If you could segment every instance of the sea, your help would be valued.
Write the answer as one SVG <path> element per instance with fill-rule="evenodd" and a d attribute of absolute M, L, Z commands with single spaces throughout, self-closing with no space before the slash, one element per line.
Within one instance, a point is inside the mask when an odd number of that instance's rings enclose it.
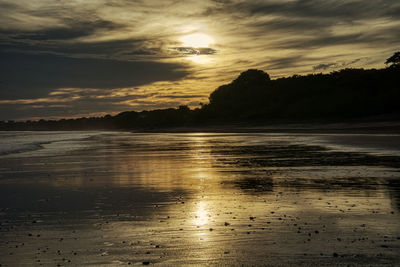
<path fill-rule="evenodd" d="M 364 266 L 399 265 L 400 259 L 400 135 L 388 134 L 238 133 L 195 132 L 191 133 L 155 133 L 88 131 L 37 132 L 0 132 L 0 266 L 30 266 L 35 265 L 54 266 L 111 266 L 142 265 L 179 266 L 184 265 L 207 266 L 211 265 L 224 266 L 339 266 L 343 265 Z"/>

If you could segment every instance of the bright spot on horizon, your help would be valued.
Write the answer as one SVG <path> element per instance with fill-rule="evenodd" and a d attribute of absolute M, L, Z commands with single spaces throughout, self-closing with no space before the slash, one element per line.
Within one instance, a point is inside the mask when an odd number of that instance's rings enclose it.
<path fill-rule="evenodd" d="M 215 42 L 213 38 L 210 36 L 206 34 L 199 33 L 195 33 L 195 34 L 186 35 L 182 37 L 180 41 L 183 43 L 183 46 L 198 48 L 203 47 L 208 47 Z"/>

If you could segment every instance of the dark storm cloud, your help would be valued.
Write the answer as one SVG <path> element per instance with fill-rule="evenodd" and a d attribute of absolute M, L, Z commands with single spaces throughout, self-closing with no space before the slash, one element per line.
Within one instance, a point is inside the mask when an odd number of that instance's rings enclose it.
<path fill-rule="evenodd" d="M 171 81 L 181 79 L 189 73 L 184 70 L 183 66 L 178 64 L 143 61 L 124 61 L 100 59 L 76 58 L 64 57 L 55 55 L 41 54 L 28 54 L 0 52 L 0 57 L 2 61 L 0 65 L 0 99 L 10 99 L 44 97 L 53 89 L 70 87 L 75 88 L 95 88 L 106 89 L 137 86 L 157 81 L 166 80 Z"/>

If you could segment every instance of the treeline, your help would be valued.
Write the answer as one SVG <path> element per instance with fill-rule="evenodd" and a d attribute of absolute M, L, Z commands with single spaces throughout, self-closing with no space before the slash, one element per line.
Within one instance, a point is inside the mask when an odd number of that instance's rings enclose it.
<path fill-rule="evenodd" d="M 0 122 L 0 130 L 78 130 L 101 129 L 141 129 L 190 126 L 204 126 L 212 124 L 251 123 L 295 122 L 326 121 L 340 121 L 384 114 L 400 114 L 400 64 L 395 64 L 390 67 L 382 69 L 346 69 L 326 74 L 312 74 L 304 76 L 295 75 L 291 77 L 282 78 L 271 80 L 268 74 L 260 70 L 251 69 L 242 73 L 231 83 L 218 87 L 209 97 L 210 102 L 197 109 L 192 110 L 185 106 L 174 108 L 138 112 L 128 111 L 112 116 L 72 119 L 30 121 L 22 122 L 6 121 Z"/>
<path fill-rule="evenodd" d="M 393 66 L 388 68 L 376 70 L 352 69 L 346 69 L 328 74 L 312 74 L 304 76 L 295 75 L 291 77 L 270 80 L 268 74 L 258 70 L 249 70 L 243 73 L 230 84 L 221 86 L 210 95 L 210 104 L 205 107 L 211 115 L 229 120 L 245 121 L 252 120 L 276 121 L 281 120 L 289 121 L 314 120 L 339 120 L 364 117 L 400 111 L 400 66 Z"/>

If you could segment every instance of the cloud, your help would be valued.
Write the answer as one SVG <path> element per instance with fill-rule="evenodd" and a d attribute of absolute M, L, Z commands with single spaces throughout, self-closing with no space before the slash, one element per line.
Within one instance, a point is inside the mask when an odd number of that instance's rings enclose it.
<path fill-rule="evenodd" d="M 89 58 L 75 58 L 44 54 L 27 54 L 0 52 L 0 56 L 2 60 L 0 67 L 1 76 L 0 81 L 0 99 L 36 98 L 45 96 L 53 90 L 60 88 L 70 87 L 77 88 L 93 88 L 106 89 L 139 86 L 157 81 L 171 81 L 183 79 L 188 73 L 184 65 L 176 63 L 168 63 L 145 61 L 124 61 Z"/>
<path fill-rule="evenodd" d="M 169 50 L 172 51 L 172 52 L 182 56 L 193 55 L 212 55 L 218 52 L 217 51 L 217 50 L 212 48 L 202 47 L 204 48 L 186 47 L 174 47 Z"/>
<path fill-rule="evenodd" d="M 0 27 L 0 34 L 8 34 L 12 36 L 16 39 L 25 40 L 49 41 L 50 40 L 64 40 L 73 39 L 86 36 L 89 36 L 99 31 L 109 31 L 119 29 L 124 26 L 110 21 L 104 20 L 97 18 L 93 20 L 78 20 L 67 18 L 60 21 L 63 24 L 50 27 L 46 27 L 41 29 L 37 29 L 33 31 L 29 29 L 18 29 L 16 32 L 14 29 L 4 28 Z"/>
<path fill-rule="evenodd" d="M 42 98 L 28 99 L 4 100 L 0 100 L 0 120 L 6 120 L 16 118 L 24 119 L 33 118 L 40 118 L 44 112 L 48 118 L 76 117 L 84 114 L 87 116 L 97 116 L 109 113 L 117 113 L 123 111 L 135 109 L 136 110 L 147 110 L 172 107 L 176 107 L 184 103 L 190 103 L 197 98 L 196 105 L 207 97 L 203 95 L 188 95 L 170 90 L 162 93 L 138 88 L 131 88 L 106 90 L 85 88 L 62 88 L 51 92 L 50 94 Z"/>
<path fill-rule="evenodd" d="M 353 21 L 365 19 L 370 19 L 379 17 L 400 18 L 400 6 L 397 0 L 377 0 L 373 1 L 355 0 L 348 1 L 338 0 L 326 0 L 322 2 L 318 0 L 311 0 L 277 1 L 239 1 L 228 7 L 228 12 L 238 11 L 252 15 L 280 15 L 286 17 L 296 17 L 320 19 L 341 19 L 341 21 Z"/>
<path fill-rule="evenodd" d="M 307 57 L 305 56 L 295 54 L 297 55 L 290 55 L 283 57 L 271 58 L 261 63 L 264 65 L 267 65 L 269 70 L 279 69 L 286 68 L 293 68 L 298 66 L 302 64 L 305 60 L 310 60 L 305 58 Z"/>
<path fill-rule="evenodd" d="M 77 58 L 112 58 L 121 60 L 142 59 L 155 59 L 151 56 L 163 56 L 162 43 L 148 38 L 141 38 L 125 37 L 121 39 L 97 40 L 85 41 L 85 38 L 90 38 L 98 32 L 106 33 L 108 29 L 117 29 L 121 30 L 121 27 L 117 24 L 103 20 L 89 21 L 69 22 L 62 27 L 48 28 L 35 31 L 26 31 L 21 30 L 17 31 L 6 29 L 0 29 L 0 50 L 7 51 L 20 52 L 24 54 L 28 53 L 41 54 L 51 54 Z"/>
<path fill-rule="evenodd" d="M 321 70 L 325 70 L 329 69 L 333 67 L 335 67 L 338 65 L 335 63 L 322 63 L 324 64 L 319 64 L 313 67 L 313 70 L 316 71 Z"/>
<path fill-rule="evenodd" d="M 348 44 L 381 45 L 393 44 L 400 41 L 399 30 L 395 30 L 400 26 L 400 3 L 396 0 L 380 0 L 374 1 L 354 0 L 350 1 L 336 0 L 321 1 L 317 0 L 298 0 L 282 1 L 268 0 L 260 1 L 254 0 L 252 1 L 237 1 L 217 6 L 206 11 L 210 16 L 218 16 L 222 18 L 228 15 L 239 21 L 242 32 L 246 34 L 251 41 L 256 35 L 258 40 L 254 43 L 264 42 L 265 47 L 291 49 L 310 49 Z M 265 34 L 265 39 L 261 38 L 262 34 Z"/>

